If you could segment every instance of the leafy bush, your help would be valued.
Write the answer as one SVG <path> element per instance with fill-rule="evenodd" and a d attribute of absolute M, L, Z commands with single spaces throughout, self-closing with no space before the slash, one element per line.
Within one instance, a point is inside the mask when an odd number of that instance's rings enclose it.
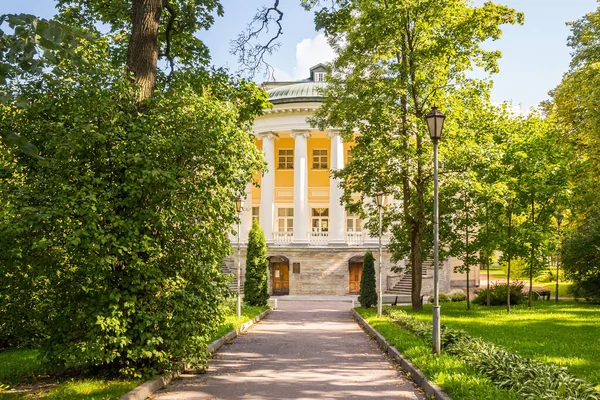
<path fill-rule="evenodd" d="M 34 308 L 30 311 L 11 305 L 0 308 L 0 321 L 15 321 L 16 312 L 24 311 L 23 319 L 39 322 L 43 326 L 42 350 L 44 359 L 57 368 L 102 369 L 127 375 L 150 375 L 179 367 L 182 359 L 194 365 L 203 363 L 207 341 L 223 318 L 218 306 L 229 293 L 228 284 L 221 271 L 221 262 L 232 251 L 226 229 L 235 222 L 234 195 L 241 192 L 263 162 L 250 134 L 253 118 L 263 105 L 265 95 L 251 84 L 230 80 L 224 72 L 181 71 L 170 83 L 169 90 L 159 91 L 140 108 L 136 104 L 136 90 L 128 76 L 112 66 L 107 55 L 109 44 L 102 41 L 97 47 L 79 49 L 91 62 L 82 68 L 62 64 L 58 73 L 13 84 L 23 98 L 32 100 L 26 110 L 10 104 L 0 104 L 0 131 L 27 132 L 27 138 L 38 147 L 45 160 L 0 151 L 0 199 L 3 205 L 0 215 L 0 293 Z"/>
<path fill-rule="evenodd" d="M 375 274 L 374 259 L 372 252 L 368 251 L 364 257 L 363 266 L 361 276 L 360 288 L 358 300 L 362 307 L 369 308 L 377 304 L 377 298 Z"/>
<path fill-rule="evenodd" d="M 461 291 L 453 293 L 450 297 L 452 302 L 458 302 L 465 301 L 467 297 L 465 293 Z"/>
<path fill-rule="evenodd" d="M 535 400 L 581 399 L 600 400 L 600 393 L 594 387 L 583 380 L 574 377 L 567 372 L 566 368 L 529 359 L 507 351 L 501 347 L 470 336 L 465 331 L 448 328 L 441 325 L 441 341 L 442 349 L 449 354 L 460 357 L 479 371 L 501 388 L 511 390 L 517 393 L 520 398 Z M 384 313 L 401 326 L 422 339 L 431 343 L 432 339 L 431 324 L 419 320 L 411 316 L 404 311 L 387 308 Z"/>
<path fill-rule="evenodd" d="M 490 303 L 492 306 L 501 305 L 505 305 L 507 301 L 507 284 L 494 283 L 490 288 Z M 524 283 L 519 281 L 513 281 L 510 285 L 510 304 L 514 305 L 522 303 L 526 298 L 525 294 L 523 293 Z M 487 288 L 475 291 L 476 296 L 473 300 L 473 304 L 487 305 Z"/>
<path fill-rule="evenodd" d="M 565 276 L 569 279 L 573 281 L 572 292 L 576 299 L 584 298 L 588 301 L 596 304 L 600 304 L 600 215 L 597 214 L 585 219 L 584 225 L 576 227 L 572 234 L 564 240 L 562 247 L 562 266 L 565 272 Z"/>
<path fill-rule="evenodd" d="M 509 352 L 498 346 L 486 342 L 479 338 L 463 337 L 448 346 L 444 349 L 450 354 L 464 357 L 466 361 L 486 376 L 499 387 L 511 390 L 518 394 L 520 398 L 533 400 L 542 399 L 556 400 L 560 399 L 585 400 L 600 400 L 600 393 L 594 387 L 585 381 L 572 376 L 567 372 L 566 368 L 534 360 Z"/>
<path fill-rule="evenodd" d="M 438 298 L 438 302 L 441 303 L 452 302 L 451 297 L 443 293 L 439 293 Z M 433 304 L 434 300 L 434 298 L 435 297 L 431 296 L 428 298 L 428 302 Z"/>
<path fill-rule="evenodd" d="M 244 302 L 252 306 L 266 306 L 269 297 L 268 288 L 268 271 L 267 248 L 264 234 L 256 219 L 253 219 L 253 224 L 249 234 L 246 262 L 246 270 L 244 286 Z"/>

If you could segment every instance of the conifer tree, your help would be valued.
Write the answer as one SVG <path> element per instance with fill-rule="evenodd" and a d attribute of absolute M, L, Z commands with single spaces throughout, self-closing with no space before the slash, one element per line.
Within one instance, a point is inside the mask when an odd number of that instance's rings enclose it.
<path fill-rule="evenodd" d="M 364 256 L 363 267 L 361 275 L 360 290 L 358 300 L 362 307 L 369 308 L 377 304 L 377 296 L 375 275 L 374 258 L 372 252 L 368 251 Z"/>
<path fill-rule="evenodd" d="M 254 306 L 266 306 L 269 295 L 268 290 L 268 271 L 267 248 L 264 234 L 258 223 L 255 219 L 249 234 L 246 263 L 246 273 L 244 285 L 244 302 L 249 305 Z"/>

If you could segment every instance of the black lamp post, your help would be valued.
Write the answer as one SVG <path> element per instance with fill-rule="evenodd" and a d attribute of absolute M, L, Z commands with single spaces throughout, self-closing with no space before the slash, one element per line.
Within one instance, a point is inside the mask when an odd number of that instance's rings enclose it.
<path fill-rule="evenodd" d="M 441 138 L 445 117 L 445 115 L 434 106 L 430 112 L 425 116 L 431 138 L 433 142 L 434 148 L 434 216 L 433 220 L 434 230 L 434 293 L 433 316 L 433 330 L 432 334 L 433 342 L 433 347 L 432 349 L 434 354 L 439 354 L 441 350 L 440 338 L 441 334 L 440 327 L 440 315 L 438 278 L 439 252 L 439 225 L 438 221 L 439 217 L 438 196 L 438 142 Z"/>
<path fill-rule="evenodd" d="M 378 306 L 378 317 L 382 317 L 382 292 L 383 294 L 382 285 L 382 209 L 385 198 L 384 193 L 380 192 L 376 194 L 376 199 L 378 208 L 379 226 L 378 238 L 379 256 L 378 260 L 379 280 Z"/>
<path fill-rule="evenodd" d="M 241 256 L 240 233 L 241 217 L 241 213 L 243 210 L 244 201 L 240 195 L 235 202 L 236 210 L 238 218 L 237 246 L 237 251 L 238 255 L 237 260 L 237 314 L 238 318 L 241 318 L 241 291 L 240 287 L 241 275 Z"/>
<path fill-rule="evenodd" d="M 556 214 L 556 218 L 558 230 L 559 242 L 559 250 L 556 261 L 556 286 L 555 299 L 555 303 L 558 303 L 559 289 L 559 271 L 560 249 L 561 244 L 560 235 L 560 229 L 563 218 L 563 214 L 560 212 Z"/>

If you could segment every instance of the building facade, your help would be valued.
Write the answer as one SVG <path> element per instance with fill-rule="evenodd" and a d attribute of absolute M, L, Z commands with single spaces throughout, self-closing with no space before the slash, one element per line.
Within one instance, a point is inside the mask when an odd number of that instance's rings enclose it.
<path fill-rule="evenodd" d="M 268 167 L 262 176 L 256 176 L 259 186 L 248 185 L 240 229 L 242 280 L 244 275 L 246 243 L 253 219 L 257 219 L 265 234 L 268 249 L 270 293 L 274 295 L 302 295 L 306 294 L 341 295 L 358 293 L 363 255 L 369 250 L 378 257 L 378 237 L 364 228 L 361 218 L 348 214 L 340 203 L 342 192 L 330 171 L 342 168 L 350 161 L 352 143 L 344 142 L 336 129 L 320 130 L 313 128 L 307 120 L 321 104 L 322 98 L 318 90 L 325 85 L 325 67 L 319 65 L 310 69 L 310 78 L 297 82 L 264 83 L 273 107 L 256 120 L 254 126 L 257 147 L 263 151 Z M 384 250 L 382 260 L 383 284 L 385 293 L 410 293 L 410 275 L 391 271 L 393 266 L 388 252 Z M 440 265 L 440 291 L 449 291 L 452 285 L 451 260 L 447 260 Z M 432 293 L 433 271 L 430 263 L 424 265 L 423 294 Z M 235 275 L 237 262 L 237 251 L 226 261 L 226 269 Z M 231 239 L 235 249 L 238 238 L 232 235 Z M 381 240 L 387 245 L 388 237 L 385 233 Z"/>

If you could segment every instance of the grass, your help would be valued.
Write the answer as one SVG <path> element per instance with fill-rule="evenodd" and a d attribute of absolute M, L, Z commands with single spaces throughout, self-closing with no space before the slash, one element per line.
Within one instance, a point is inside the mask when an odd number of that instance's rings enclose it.
<path fill-rule="evenodd" d="M 564 366 L 574 375 L 585 380 L 600 389 L 600 319 L 600 307 L 571 301 L 562 301 L 557 304 L 553 302 L 537 301 L 531 310 L 525 305 L 513 306 L 510 315 L 503 306 L 488 308 L 484 306 L 473 305 L 470 311 L 466 310 L 465 303 L 444 303 L 441 307 L 442 323 L 452 328 L 464 330 L 470 334 L 502 346 L 524 356 Z M 429 321 L 431 317 L 431 305 L 426 305 L 422 311 L 414 312 L 407 307 L 400 307 L 420 319 Z"/>
<path fill-rule="evenodd" d="M 490 281 L 494 281 L 499 280 L 505 284 L 507 276 L 505 271 L 501 269 L 495 268 L 497 269 L 490 269 Z M 569 291 L 568 291 L 572 283 L 568 282 L 559 282 L 559 297 L 573 298 Z M 533 284 L 535 286 L 542 286 L 551 291 L 553 297 L 556 290 L 556 282 L 544 282 L 536 281 L 534 277 Z M 480 272 L 480 279 L 487 279 L 487 270 L 482 269 Z M 520 280 L 528 284 L 529 281 L 528 278 L 513 278 L 511 273 L 511 280 Z"/>
<path fill-rule="evenodd" d="M 72 379 L 65 381 L 48 376 L 49 372 L 42 364 L 38 356 L 40 351 L 33 349 L 21 349 L 17 350 L 8 350 L 0 352 L 0 400 L 33 399 L 56 400 L 108 400 L 117 399 L 144 381 L 136 379 L 128 380 L 80 379 Z M 243 306 L 242 311 L 242 317 L 238 319 L 236 314 L 227 315 L 224 322 L 210 340 L 212 341 L 222 336 L 263 312 L 269 307 L 257 307 Z M 24 384 L 32 382 L 31 389 L 20 392 L 4 391 L 2 389 Z M 36 387 L 37 382 L 43 382 L 49 389 L 42 386 Z"/>
<path fill-rule="evenodd" d="M 497 388 L 489 379 L 480 374 L 458 357 L 452 356 L 445 353 L 435 356 L 431 353 L 431 346 L 408 331 L 402 328 L 385 316 L 378 318 L 374 309 L 357 308 L 356 310 L 393 345 L 418 368 L 427 376 L 429 380 L 441 387 L 451 398 L 465 400 L 495 400 L 499 399 L 508 400 L 516 399 L 514 393 Z"/>

